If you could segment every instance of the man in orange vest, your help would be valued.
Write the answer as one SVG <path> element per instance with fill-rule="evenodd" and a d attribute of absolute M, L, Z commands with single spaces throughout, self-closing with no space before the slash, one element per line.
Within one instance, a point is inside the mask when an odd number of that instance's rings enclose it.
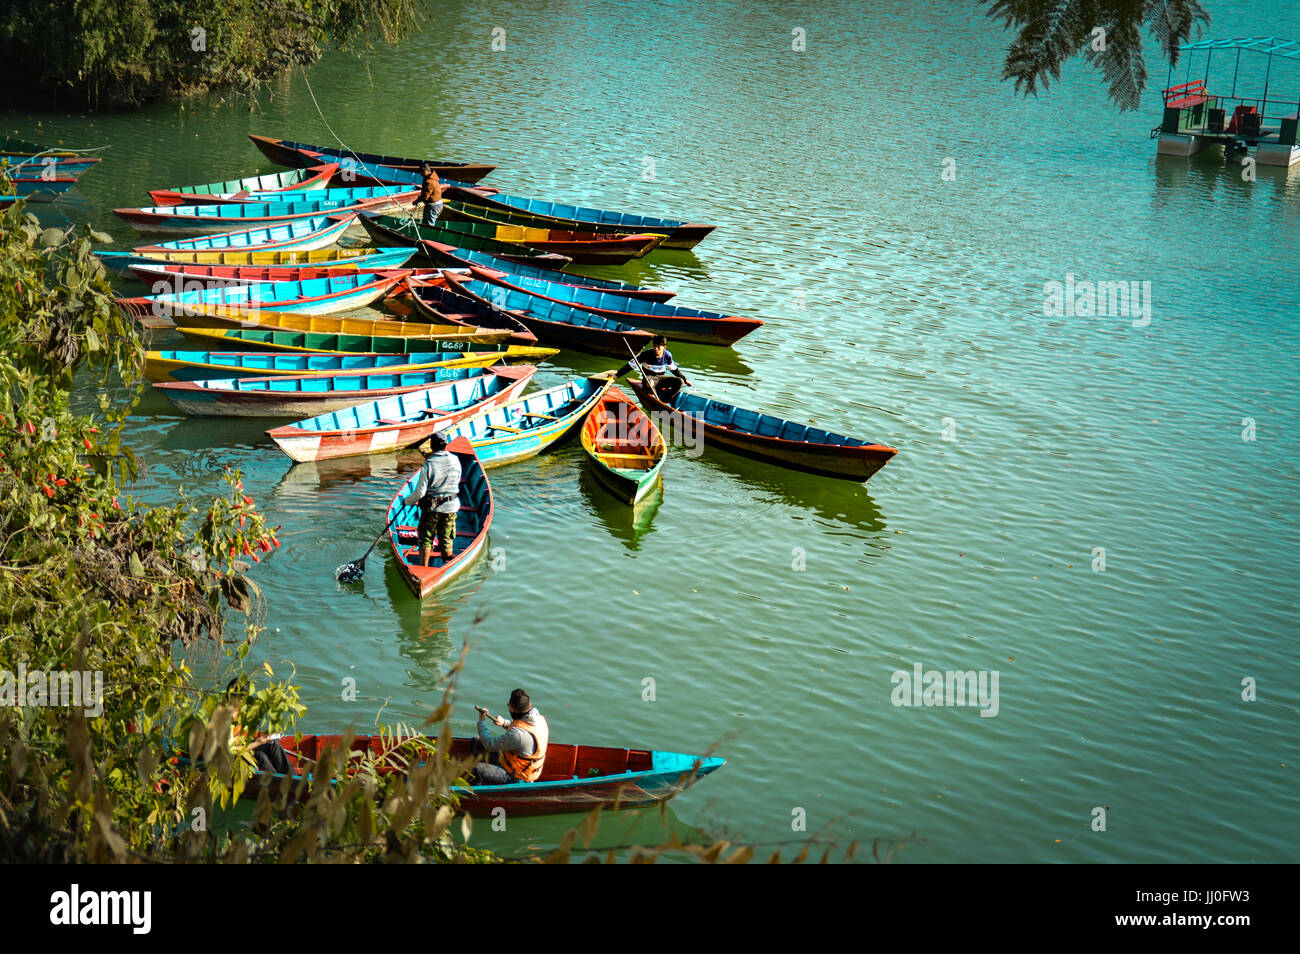
<path fill-rule="evenodd" d="M 480 716 L 477 728 L 478 735 L 476 749 L 489 753 L 491 761 L 477 763 L 470 781 L 472 785 L 496 785 L 538 781 L 542 773 L 549 737 L 549 726 L 539 711 L 534 707 L 528 694 L 522 689 L 517 688 L 512 692 L 508 703 L 511 719 L 494 716 L 485 708 L 476 706 Z M 488 721 L 507 730 L 503 735 L 494 737 L 487 730 Z"/>

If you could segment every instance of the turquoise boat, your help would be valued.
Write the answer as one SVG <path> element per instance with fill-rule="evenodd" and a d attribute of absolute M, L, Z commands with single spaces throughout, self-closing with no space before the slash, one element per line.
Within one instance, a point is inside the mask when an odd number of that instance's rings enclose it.
<path fill-rule="evenodd" d="M 339 171 L 337 162 L 314 167 L 214 182 L 199 185 L 179 186 L 148 191 L 156 206 L 180 205 L 197 196 L 207 196 L 258 193 L 294 193 L 293 198 L 304 192 L 316 192 L 328 188 L 331 178 Z"/>
<path fill-rule="evenodd" d="M 216 234 L 175 240 L 134 247 L 129 253 L 98 253 L 106 265 L 113 256 L 121 257 L 150 258 L 173 251 L 267 251 L 292 249 L 306 251 L 324 248 L 334 244 L 357 218 L 355 213 L 323 214 L 297 220 Z"/>
<path fill-rule="evenodd" d="M 479 375 L 455 381 L 441 383 L 427 389 L 388 396 L 271 429 L 267 433 L 283 452 L 296 462 L 304 462 L 390 452 L 420 444 L 434 432 L 493 407 L 510 403 L 519 397 L 536 372 L 536 366 L 520 366 L 487 368 Z"/>
<path fill-rule="evenodd" d="M 406 354 L 374 353 L 336 353 L 183 350 L 146 351 L 145 375 L 151 381 L 182 381 L 241 378 L 313 373 L 429 370 L 436 366 L 452 362 L 462 365 L 466 360 L 466 351 L 437 351 Z M 501 352 L 484 352 L 496 356 Z"/>
<path fill-rule="evenodd" d="M 534 456 L 570 435 L 613 384 L 612 380 L 580 378 L 565 384 L 532 394 L 512 403 L 469 418 L 444 432 L 447 438 L 464 437 L 470 442 L 484 467 L 497 466 Z"/>
<path fill-rule="evenodd" d="M 224 231 L 240 227 L 270 226 L 281 222 L 312 218 L 325 214 L 365 209 L 376 210 L 400 204 L 402 196 L 386 186 L 373 189 L 359 190 L 322 190 L 310 199 L 287 201 L 281 195 L 274 201 L 237 202 L 201 205 L 185 205 L 113 209 L 114 213 L 138 231 L 185 231 L 189 232 Z"/>
<path fill-rule="evenodd" d="M 140 296 L 140 300 L 151 303 L 150 308 L 154 314 L 167 313 L 169 306 L 211 305 L 224 308 L 251 309 L 309 315 L 327 315 L 365 306 L 388 294 L 404 276 L 404 271 L 371 273 L 345 273 L 335 277 L 310 279 L 303 281 L 269 282 L 200 289 L 186 292 Z"/>
<path fill-rule="evenodd" d="M 285 417 L 298 419 L 317 416 L 390 395 L 426 389 L 440 383 L 470 379 L 494 373 L 499 369 L 463 367 L 420 372 L 384 372 L 304 375 L 174 382 L 155 382 L 152 387 L 185 414 L 198 416 L 247 417 Z"/>

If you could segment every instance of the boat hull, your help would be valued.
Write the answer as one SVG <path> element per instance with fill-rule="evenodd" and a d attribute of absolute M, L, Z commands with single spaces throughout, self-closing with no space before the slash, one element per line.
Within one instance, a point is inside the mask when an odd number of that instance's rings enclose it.
<path fill-rule="evenodd" d="M 487 218 L 498 218 L 503 222 L 531 227 L 579 230 L 592 229 L 615 234 L 639 234 L 657 232 L 666 236 L 660 247 L 668 249 L 692 249 L 714 230 L 715 226 L 688 222 L 648 221 L 625 224 L 615 220 L 621 216 L 599 210 L 585 210 L 599 216 L 588 219 L 567 217 L 528 210 L 480 189 L 469 189 L 453 187 L 445 193 L 446 198 L 485 210 Z"/>
<path fill-rule="evenodd" d="M 686 414 L 652 394 L 642 381 L 631 378 L 628 382 L 644 407 L 663 416 L 660 423 L 666 421 L 683 433 L 702 430 L 706 448 L 720 448 L 739 455 L 812 474 L 863 483 L 881 469 L 897 452 L 894 448 L 877 444 L 844 445 L 803 442 L 763 436 L 713 424 L 693 414 Z"/>
<path fill-rule="evenodd" d="M 462 810 L 482 818 L 500 807 L 511 817 L 591 812 L 597 805 L 605 809 L 639 808 L 657 804 L 675 795 L 726 765 L 721 757 L 660 751 L 550 742 L 541 778 L 533 783 L 518 782 L 505 785 L 453 786 Z M 403 761 L 421 762 L 432 756 L 436 740 L 420 736 L 379 738 L 362 736 L 352 740 L 351 751 L 379 756 L 397 746 L 404 746 Z M 311 786 L 302 784 L 311 774 L 295 772 L 284 776 L 259 771 L 250 779 L 242 797 L 255 800 L 266 787 L 276 794 L 306 798 Z M 287 737 L 280 740 L 294 768 L 317 763 L 325 749 L 338 749 L 343 741 L 340 736 L 306 735 L 299 738 Z M 472 759 L 470 738 L 452 738 L 448 758 L 459 761 Z M 396 774 L 401 771 L 392 760 L 380 763 L 379 774 Z"/>
<path fill-rule="evenodd" d="M 211 380 L 305 374 L 383 371 L 395 373 L 420 372 L 449 367 L 479 367 L 503 362 L 510 355 L 500 351 L 436 351 L 408 355 L 381 353 L 359 353 L 287 352 L 271 351 L 221 352 L 197 351 L 149 351 L 145 357 L 145 377 L 151 382 Z"/>
<path fill-rule="evenodd" d="M 599 482 L 624 503 L 634 505 L 651 491 L 659 481 L 663 463 L 666 457 L 666 443 L 653 422 L 618 387 L 611 387 L 582 423 L 581 441 L 593 473 Z"/>
<path fill-rule="evenodd" d="M 211 252 L 231 252 L 314 251 L 332 246 L 356 220 L 355 212 L 339 215 L 321 215 L 295 222 L 231 231 L 133 248 L 130 254 L 137 257 L 153 258 L 174 253 Z"/>
<path fill-rule="evenodd" d="M 439 409 L 430 405 L 431 414 L 419 420 L 387 425 L 379 423 L 329 429 L 307 429 L 299 424 L 280 426 L 267 433 L 284 453 L 296 462 L 305 462 L 386 453 L 413 446 L 427 439 L 434 431 L 444 429 L 474 415 L 518 399 L 536 372 L 536 367 L 516 366 L 491 369 L 502 382 L 502 387 L 470 407 L 436 413 Z M 403 409 L 407 410 L 408 401 L 403 400 Z"/>
<path fill-rule="evenodd" d="M 409 171 L 417 171 L 424 160 L 365 153 L 350 153 L 324 146 L 292 142 L 276 138 L 249 134 L 250 141 L 271 161 L 282 166 L 295 167 L 314 164 L 320 160 L 305 153 L 315 153 L 331 157 L 331 161 L 340 161 L 347 156 L 354 156 L 363 163 L 393 166 Z M 440 177 L 446 177 L 463 182 L 472 183 L 479 181 L 495 169 L 494 165 L 474 164 L 429 160 Z"/>
<path fill-rule="evenodd" d="M 414 489 L 415 473 L 406 480 L 390 504 L 386 515 L 389 520 L 388 539 L 403 580 L 418 598 L 423 599 L 465 573 L 484 551 L 492 518 L 493 500 L 487 476 L 473 448 L 467 440 L 450 436 L 449 449 L 460 458 L 462 472 L 459 493 L 461 508 L 458 514 L 452 559 L 444 560 L 434 546 L 428 566 L 418 564 L 418 544 L 413 538 L 419 522 L 419 507 L 405 505 L 404 500 Z"/>

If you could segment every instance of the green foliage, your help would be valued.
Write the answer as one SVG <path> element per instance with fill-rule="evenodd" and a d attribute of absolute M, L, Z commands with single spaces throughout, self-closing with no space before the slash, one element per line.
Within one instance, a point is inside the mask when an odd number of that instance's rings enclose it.
<path fill-rule="evenodd" d="M 330 44 L 353 50 L 367 49 L 374 36 L 391 43 L 403 37 L 425 13 L 426 0 L 211 0 L 203 5 L 167 0 L 10 0 L 0 14 L 0 82 L 36 97 L 95 107 L 122 108 L 216 87 L 250 88 L 295 65 L 314 62 Z"/>
<path fill-rule="evenodd" d="M 1198 0 L 978 0 L 990 4 L 988 14 L 1018 32 L 1005 58 L 1002 79 L 1014 79 L 1016 92 L 1035 96 L 1040 86 L 1046 90 L 1051 80 L 1059 79 L 1063 64 L 1080 52 L 1104 75 L 1109 87 L 1109 96 L 1123 110 L 1137 109 L 1147 78 L 1142 38 L 1145 27 L 1156 38 L 1162 53 L 1171 65 L 1177 63 L 1180 45 L 1188 40 L 1193 32 L 1209 24 L 1209 15 Z M 1093 32 L 1099 28 L 1104 31 L 1104 50 Z"/>

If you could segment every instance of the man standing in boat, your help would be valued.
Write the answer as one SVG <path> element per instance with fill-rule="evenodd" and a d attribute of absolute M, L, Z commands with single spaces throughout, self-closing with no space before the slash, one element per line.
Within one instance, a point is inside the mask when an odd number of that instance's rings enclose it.
<path fill-rule="evenodd" d="M 434 226 L 444 207 L 443 196 L 443 186 L 431 162 L 426 161 L 421 164 L 420 170 L 422 178 L 421 190 L 416 200 L 416 204 L 424 206 L 422 221 L 422 226 Z"/>
<path fill-rule="evenodd" d="M 652 338 L 650 346 L 634 359 L 626 363 L 612 375 L 616 380 L 629 372 L 639 365 L 643 378 L 656 394 L 665 400 L 669 400 L 676 395 L 682 385 L 693 386 L 680 371 L 667 347 L 666 337 L 657 335 Z"/>
<path fill-rule="evenodd" d="M 522 689 L 516 688 L 511 694 L 508 703 L 511 719 L 507 720 L 491 714 L 486 708 L 476 707 L 480 715 L 474 750 L 489 753 L 491 761 L 477 763 L 470 782 L 474 785 L 496 785 L 538 781 L 542 773 L 549 739 L 549 727 L 547 721 L 532 704 L 529 695 Z M 507 731 L 501 736 L 492 737 L 487 727 L 489 721 Z"/>
<path fill-rule="evenodd" d="M 437 536 L 444 561 L 452 559 L 456 519 L 460 504 L 458 493 L 461 476 L 461 466 L 459 457 L 447 450 L 448 443 L 442 432 L 434 432 L 427 441 L 430 449 L 421 468 L 412 493 L 405 500 L 405 505 L 418 505 L 420 509 L 418 532 L 421 565 L 428 567 L 432 537 Z"/>

